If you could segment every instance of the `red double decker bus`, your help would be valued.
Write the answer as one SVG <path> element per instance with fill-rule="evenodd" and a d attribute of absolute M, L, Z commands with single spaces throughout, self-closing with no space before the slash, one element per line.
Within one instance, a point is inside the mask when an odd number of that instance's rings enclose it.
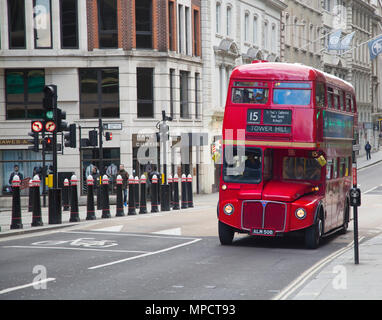
<path fill-rule="evenodd" d="M 273 63 L 255 60 L 252 64 L 239 66 L 231 73 L 223 123 L 223 163 L 220 181 L 218 210 L 219 238 L 223 245 L 232 243 L 235 232 L 243 232 L 259 236 L 277 236 L 296 231 L 303 231 L 305 235 L 305 243 L 308 248 L 317 248 L 322 237 L 340 230 L 346 232 L 350 218 L 349 193 L 352 183 L 352 145 L 357 126 L 357 119 L 354 87 L 344 80 L 304 65 L 283 63 Z"/>

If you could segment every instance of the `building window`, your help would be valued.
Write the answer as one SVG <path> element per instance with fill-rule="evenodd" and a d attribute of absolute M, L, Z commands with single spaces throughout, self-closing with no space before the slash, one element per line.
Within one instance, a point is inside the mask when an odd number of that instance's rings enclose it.
<path fill-rule="evenodd" d="M 174 9 L 174 3 L 173 1 L 169 1 L 169 11 L 168 15 L 169 33 L 169 48 L 171 51 L 175 51 L 174 42 L 174 36 L 175 38 L 174 29 L 174 18 L 175 14 Z"/>
<path fill-rule="evenodd" d="M 184 28 L 183 21 L 184 21 L 183 16 L 183 7 L 182 5 L 178 5 L 178 23 L 179 27 L 178 35 L 179 33 L 178 40 L 179 38 L 178 51 L 180 53 L 182 53 L 183 49 L 183 43 L 182 45 L 183 39 Z"/>
<path fill-rule="evenodd" d="M 137 68 L 137 118 L 154 118 L 154 101 L 153 78 L 154 68 Z"/>
<path fill-rule="evenodd" d="M 226 32 L 227 36 L 230 36 L 231 34 L 231 12 L 232 10 L 230 6 L 228 6 L 226 12 Z"/>
<path fill-rule="evenodd" d="M 200 20 L 199 11 L 197 10 L 193 10 L 193 52 L 195 56 L 200 56 Z"/>
<path fill-rule="evenodd" d="M 152 0 L 140 0 L 135 2 L 135 10 L 136 32 L 136 47 L 139 48 L 148 48 L 148 49 L 152 48 Z"/>
<path fill-rule="evenodd" d="M 190 117 L 188 98 L 188 90 L 189 72 L 185 71 L 180 71 L 180 117 L 183 118 L 189 119 Z"/>
<path fill-rule="evenodd" d="M 170 75 L 169 73 L 170 81 L 170 115 L 174 120 L 174 87 L 175 73 L 175 69 L 170 69 Z"/>
<path fill-rule="evenodd" d="M 197 120 L 200 116 L 200 75 L 199 73 L 195 73 L 195 117 Z"/>
<path fill-rule="evenodd" d="M 257 21 L 257 17 L 255 16 L 253 20 L 253 43 L 256 44 L 257 44 L 258 40 L 257 39 L 258 28 Z"/>
<path fill-rule="evenodd" d="M 220 3 L 216 3 L 216 33 L 220 34 L 219 33 L 221 32 L 221 5 Z"/>
<path fill-rule="evenodd" d="M 51 0 L 33 0 L 33 10 L 34 32 L 34 40 L 35 48 L 39 49 L 43 48 L 47 49 L 52 48 L 52 41 L 51 18 Z"/>
<path fill-rule="evenodd" d="M 119 118 L 119 74 L 117 68 L 101 69 L 90 68 L 88 69 L 79 69 L 80 87 L 80 118 Z"/>
<path fill-rule="evenodd" d="M 78 15 L 77 0 L 60 0 L 60 12 L 61 34 L 61 49 L 67 49 L 78 48 L 79 44 L 78 43 Z"/>
<path fill-rule="evenodd" d="M 34 152 L 30 150 L 25 150 L 19 149 L 17 150 L 0 150 L 0 190 L 2 195 L 12 195 L 12 192 L 10 180 L 12 172 L 14 172 L 14 166 L 17 165 L 18 167 L 19 176 L 24 184 L 30 179 L 33 178 L 37 173 L 41 181 L 42 175 L 41 177 L 43 163 L 42 160 L 42 152 Z M 50 167 L 52 164 L 52 154 L 45 153 L 45 163 L 46 167 Z M 21 190 L 21 195 L 27 196 L 29 192 L 29 188 L 25 188 Z M 40 186 L 40 194 L 42 191 L 42 183 Z"/>
<path fill-rule="evenodd" d="M 25 0 L 8 0 L 8 19 L 9 41 L 9 49 L 26 49 L 25 21 Z"/>
<path fill-rule="evenodd" d="M 98 187 L 100 186 L 99 181 L 99 175 L 107 174 L 109 177 L 109 193 L 114 194 L 116 190 L 116 178 L 118 173 L 120 162 L 120 148 L 107 148 L 103 147 L 103 152 L 102 156 L 103 162 L 103 168 L 100 168 L 100 157 L 99 148 L 83 148 L 81 151 L 81 169 L 82 173 L 81 177 L 82 183 L 82 194 L 87 194 L 87 178 L 90 174 L 96 180 L 94 184 L 95 188 L 95 192 L 97 195 Z M 92 174 L 93 170 L 93 166 L 97 168 L 94 171 L 95 175 Z"/>
<path fill-rule="evenodd" d="M 43 116 L 42 102 L 43 98 L 43 90 L 45 83 L 45 74 L 43 69 L 16 69 L 12 70 L 10 69 L 5 71 L 6 101 L 6 117 L 8 120 L 15 119 L 25 119 L 42 118 Z"/>
<path fill-rule="evenodd" d="M 269 45 L 268 32 L 268 23 L 266 22 L 264 22 L 264 33 L 263 31 L 264 37 L 264 47 L 267 51 L 269 49 Z"/>
<path fill-rule="evenodd" d="M 249 14 L 247 13 L 245 13 L 244 22 L 244 41 L 249 41 Z"/>
<path fill-rule="evenodd" d="M 190 53 L 190 11 L 189 7 L 185 6 L 185 30 L 186 40 L 185 38 L 186 52 L 185 52 L 188 56 Z"/>
<path fill-rule="evenodd" d="M 99 44 L 100 48 L 118 48 L 118 34 L 117 11 L 117 0 L 98 0 L 98 16 L 99 38 Z"/>

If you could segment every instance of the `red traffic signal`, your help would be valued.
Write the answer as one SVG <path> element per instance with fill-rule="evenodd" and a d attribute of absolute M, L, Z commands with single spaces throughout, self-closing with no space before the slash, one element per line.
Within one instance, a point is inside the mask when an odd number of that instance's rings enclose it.
<path fill-rule="evenodd" d="M 44 140 L 44 145 L 45 151 L 53 151 L 53 139 L 50 137 L 45 137 Z"/>
<path fill-rule="evenodd" d="M 112 132 L 105 132 L 106 141 L 112 140 Z"/>

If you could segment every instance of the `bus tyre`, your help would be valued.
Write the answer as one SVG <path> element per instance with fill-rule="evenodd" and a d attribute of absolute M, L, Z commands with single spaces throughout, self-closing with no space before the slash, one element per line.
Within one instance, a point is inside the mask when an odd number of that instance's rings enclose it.
<path fill-rule="evenodd" d="M 320 241 L 322 233 L 323 227 L 322 219 L 320 218 L 319 217 L 315 224 L 312 225 L 312 226 L 305 230 L 305 244 L 306 248 L 310 249 L 314 249 L 318 248 Z"/>
<path fill-rule="evenodd" d="M 234 229 L 231 227 L 219 221 L 218 224 L 218 228 L 219 238 L 221 245 L 231 245 L 234 237 Z"/>

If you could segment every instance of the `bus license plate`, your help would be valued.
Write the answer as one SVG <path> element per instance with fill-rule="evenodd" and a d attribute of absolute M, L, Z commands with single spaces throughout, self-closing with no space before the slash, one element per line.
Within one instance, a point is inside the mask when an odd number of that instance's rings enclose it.
<path fill-rule="evenodd" d="M 269 236 L 273 236 L 275 235 L 275 231 L 271 229 L 252 229 L 252 234 L 255 235 Z"/>

